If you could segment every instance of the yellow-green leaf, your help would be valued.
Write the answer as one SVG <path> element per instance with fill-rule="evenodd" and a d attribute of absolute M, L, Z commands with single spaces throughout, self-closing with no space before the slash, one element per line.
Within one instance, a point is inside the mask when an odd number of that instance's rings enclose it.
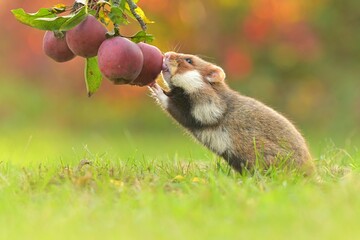
<path fill-rule="evenodd" d="M 98 0 L 96 4 L 102 6 L 102 5 L 106 5 L 111 6 L 111 3 L 105 0 L 99 0 L 99 2 Z"/>
<path fill-rule="evenodd" d="M 102 80 L 102 75 L 98 66 L 98 62 L 97 57 L 93 57 L 91 58 L 87 58 L 86 60 L 85 73 L 85 78 L 88 95 L 89 97 L 98 90 L 101 84 Z"/>
<path fill-rule="evenodd" d="M 138 6 L 137 7 L 135 10 L 135 11 L 145 23 L 150 24 L 148 23 L 153 23 L 155 22 L 151 20 L 147 18 L 147 17 L 142 9 Z M 135 18 L 131 12 L 129 5 L 126 2 L 125 8 L 127 15 L 128 15 L 132 18 L 135 19 Z"/>
<path fill-rule="evenodd" d="M 58 13 L 62 13 L 66 11 L 66 5 L 64 4 L 57 4 L 52 7 L 52 11 L 58 14 Z"/>
<path fill-rule="evenodd" d="M 107 13 L 103 11 L 105 10 L 101 9 L 100 8 L 99 15 L 99 20 L 106 25 L 109 25 L 110 21 L 111 21 Z"/>

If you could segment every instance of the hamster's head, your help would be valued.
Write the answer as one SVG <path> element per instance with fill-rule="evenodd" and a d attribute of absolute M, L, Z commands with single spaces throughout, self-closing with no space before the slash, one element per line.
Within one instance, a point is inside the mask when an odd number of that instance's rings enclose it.
<path fill-rule="evenodd" d="M 196 56 L 188 54 L 184 54 L 172 52 L 168 52 L 164 54 L 163 66 L 162 71 L 162 75 L 170 90 L 177 87 L 182 89 L 189 94 L 201 91 L 211 90 L 217 85 L 223 84 L 225 79 L 225 74 L 223 70 L 219 67 L 200 58 Z"/>

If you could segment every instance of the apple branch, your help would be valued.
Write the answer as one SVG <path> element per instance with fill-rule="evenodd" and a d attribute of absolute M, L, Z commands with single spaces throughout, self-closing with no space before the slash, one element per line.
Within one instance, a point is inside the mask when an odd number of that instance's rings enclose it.
<path fill-rule="evenodd" d="M 143 31 L 146 31 L 147 29 L 146 23 L 143 20 L 137 13 L 136 11 L 137 5 L 131 0 L 126 0 L 129 6 L 131 12 L 136 19 L 139 23 Z"/>

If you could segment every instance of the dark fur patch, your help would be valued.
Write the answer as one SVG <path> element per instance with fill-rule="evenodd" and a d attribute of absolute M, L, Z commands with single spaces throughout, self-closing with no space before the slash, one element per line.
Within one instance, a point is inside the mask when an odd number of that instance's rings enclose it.
<path fill-rule="evenodd" d="M 171 109 L 177 109 L 178 114 L 175 113 L 176 115 L 175 119 L 182 125 L 187 128 L 190 129 L 195 129 L 200 127 L 199 123 L 196 120 L 193 116 L 192 117 L 191 110 L 192 104 L 189 96 L 183 89 L 178 87 L 174 87 L 171 91 L 166 94 L 170 97 L 169 106 L 169 110 L 170 114 L 174 115 L 174 113 L 171 113 Z"/>

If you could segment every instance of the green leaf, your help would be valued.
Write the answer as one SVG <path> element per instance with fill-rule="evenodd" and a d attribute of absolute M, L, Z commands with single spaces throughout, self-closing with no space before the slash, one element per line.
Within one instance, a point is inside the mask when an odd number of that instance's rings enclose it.
<path fill-rule="evenodd" d="M 22 9 L 17 9 L 12 11 L 16 18 L 21 22 L 27 25 L 41 30 L 60 31 L 65 31 L 69 30 L 79 24 L 86 16 L 86 10 L 83 6 L 76 14 L 72 14 L 64 16 L 56 16 L 56 14 L 53 14 L 51 10 L 47 9 L 40 9 L 38 13 L 32 14 L 28 14 Z"/>
<path fill-rule="evenodd" d="M 66 16 L 65 17 L 61 17 L 45 18 L 38 18 L 33 21 L 33 25 L 30 27 L 33 27 L 41 30 L 58 31 L 61 27 L 62 25 L 66 23 L 66 21 L 70 19 L 72 17 Z"/>
<path fill-rule="evenodd" d="M 111 21 L 115 24 L 128 24 L 128 22 L 124 14 L 122 9 L 119 7 L 111 7 L 111 9 L 109 15 L 108 15 Z"/>
<path fill-rule="evenodd" d="M 15 9 L 11 10 L 11 11 L 17 20 L 24 24 L 29 26 L 34 27 L 34 20 L 36 20 L 38 18 L 45 18 L 45 17 L 49 18 L 56 17 L 56 16 L 51 9 L 43 8 L 39 9 L 39 11 L 35 13 L 30 14 L 25 12 L 22 8 L 18 8 L 20 9 Z"/>
<path fill-rule="evenodd" d="M 63 24 L 61 26 L 59 30 L 60 31 L 67 31 L 73 28 L 79 24 L 85 19 L 87 15 L 85 7 L 82 7 L 77 13 L 70 18 Z"/>
<path fill-rule="evenodd" d="M 130 37 L 133 42 L 137 43 L 141 42 L 145 42 L 149 43 L 153 41 L 154 40 L 154 36 L 145 32 L 146 31 L 139 31 L 139 32 L 134 35 L 135 36 Z"/>
<path fill-rule="evenodd" d="M 87 58 L 86 60 L 85 73 L 85 78 L 88 95 L 89 97 L 98 90 L 101 84 L 102 80 L 102 75 L 98 66 L 98 62 L 97 57 L 93 57 L 91 58 Z"/>
<path fill-rule="evenodd" d="M 60 16 L 52 18 L 39 18 L 34 20 L 34 24 L 36 24 L 37 28 L 40 28 L 44 30 L 59 31 L 67 31 L 71 29 L 83 21 L 87 15 L 85 7 L 83 7 L 77 11 L 76 14 L 73 14 L 64 16 Z"/>
<path fill-rule="evenodd" d="M 119 6 L 122 10 L 124 12 L 126 5 L 126 0 L 121 0 Z"/>

